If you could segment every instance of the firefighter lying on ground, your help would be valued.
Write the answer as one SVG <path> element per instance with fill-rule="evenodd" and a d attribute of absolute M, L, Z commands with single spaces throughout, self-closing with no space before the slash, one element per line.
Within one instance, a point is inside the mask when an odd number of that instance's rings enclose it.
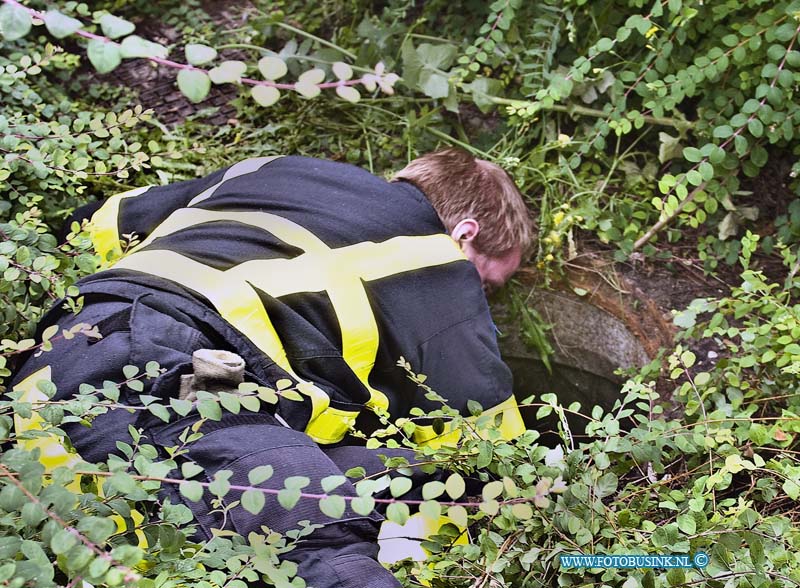
<path fill-rule="evenodd" d="M 501 413 L 501 435 L 510 439 L 525 430 L 512 393 L 510 370 L 501 362 L 485 291 L 503 285 L 517 268 L 531 240 L 528 213 L 514 182 L 501 168 L 460 151 L 446 150 L 415 159 L 389 183 L 354 166 L 295 156 L 249 159 L 201 179 L 134 190 L 84 208 L 78 215 L 88 217 L 96 250 L 114 265 L 78 283 L 85 307 L 76 316 L 57 306 L 39 326 L 95 324 L 103 338 L 78 337 L 60 343 L 54 351 L 29 358 L 16 375 L 16 383 L 49 365 L 59 400 L 73 396 L 82 382 L 101 387 L 104 380 L 121 381 L 123 366 L 156 360 L 165 371 L 141 392 L 167 400 L 191 383 L 193 354 L 199 350 L 227 351 L 245 380 L 271 386 L 281 378 L 310 383 L 303 402 L 280 400 L 275 413 L 225 414 L 220 422 L 206 422 L 186 458 L 199 463 L 209 481 L 217 469 L 233 470 L 231 484 L 248 484 L 247 473 L 258 465 L 272 464 L 275 474 L 261 486 L 280 489 L 288 476 L 300 475 L 312 478 L 306 492 L 321 493 L 320 480 L 360 465 L 373 472 L 384 469 L 379 457 L 347 434 L 353 428 L 368 434 L 380 426 L 375 412 L 385 411 L 394 419 L 409 415 L 410 408 L 436 409 L 396 362 L 403 356 L 452 407 L 467 415 L 467 400 L 478 401 L 487 412 Z M 245 536 L 265 525 L 281 533 L 296 527 L 301 519 L 323 525 L 285 557 L 298 563 L 298 574 L 314 587 L 392 587 L 400 585 L 376 560 L 376 538 L 382 515 L 361 516 L 348 509 L 340 520 L 328 519 L 311 499 L 286 510 L 268 493 L 266 506 L 257 517 L 240 508 L 231 510 L 224 524 Z M 97 463 L 117 452 L 116 441 L 129 441 L 128 425 L 142 429 L 151 443 L 162 448 L 177 445 L 177 436 L 199 416 L 195 413 L 167 425 L 146 412 L 113 410 L 97 418 L 90 429 L 73 424 L 64 427 L 82 458 Z M 186 502 L 174 486 L 163 489 L 163 496 L 192 508 L 201 540 L 224 523 L 208 500 Z M 123 255 L 119 237 L 135 233 L 142 241 Z M 437 436 L 432 427 L 418 427 L 415 440 L 426 443 Z M 124 388 L 120 403 L 141 405 L 140 394 Z M 354 494 L 348 483 L 336 492 Z"/>

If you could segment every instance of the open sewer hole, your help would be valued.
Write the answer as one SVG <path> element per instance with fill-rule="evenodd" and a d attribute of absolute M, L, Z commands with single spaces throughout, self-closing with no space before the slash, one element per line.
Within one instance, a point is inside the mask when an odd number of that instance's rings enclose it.
<path fill-rule="evenodd" d="M 591 415 L 593 406 L 601 406 L 605 412 L 610 411 L 619 397 L 625 379 L 614 373 L 619 369 L 639 368 L 649 362 L 657 344 L 669 340 L 671 334 L 653 305 L 648 305 L 620 303 L 620 297 L 616 294 L 611 305 L 598 294 L 587 300 L 566 291 L 534 290 L 527 301 L 528 306 L 536 310 L 544 321 L 551 326 L 547 335 L 554 352 L 550 359 L 551 371 L 547 369 L 536 352 L 525 345 L 518 317 L 512 317 L 508 309 L 499 304 L 492 309 L 501 332 L 499 348 L 514 377 L 514 395 L 520 403 L 535 393 L 535 403 L 541 403 L 541 394 L 554 393 L 562 406 L 567 407 L 574 402 L 580 402 L 580 414 Z M 528 406 L 521 409 L 527 427 L 542 433 L 544 444 L 557 443 L 558 417 L 554 414 L 542 419 L 536 419 L 537 406 Z M 565 416 L 573 437 L 583 436 L 588 420 L 568 412 Z"/>

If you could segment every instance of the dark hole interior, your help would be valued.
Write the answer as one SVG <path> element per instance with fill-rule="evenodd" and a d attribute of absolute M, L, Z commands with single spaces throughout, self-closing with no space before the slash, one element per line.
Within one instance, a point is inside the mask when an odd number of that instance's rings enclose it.
<path fill-rule="evenodd" d="M 621 384 L 606 378 L 575 367 L 551 362 L 552 372 L 549 372 L 542 361 L 531 357 L 507 356 L 503 358 L 509 366 L 514 376 L 514 395 L 519 403 L 535 393 L 535 403 L 541 403 L 541 394 L 554 393 L 562 406 L 567 407 L 573 402 L 581 403 L 580 413 L 590 415 L 593 407 L 597 405 L 602 406 L 605 412 L 611 409 L 620 392 Z M 558 418 L 554 415 L 539 419 L 535 418 L 539 406 L 523 406 L 520 411 L 528 428 L 538 431 L 543 435 L 543 443 L 558 442 L 557 430 Z M 580 436 L 584 434 L 587 420 L 577 415 L 567 413 L 566 418 L 573 436 Z"/>

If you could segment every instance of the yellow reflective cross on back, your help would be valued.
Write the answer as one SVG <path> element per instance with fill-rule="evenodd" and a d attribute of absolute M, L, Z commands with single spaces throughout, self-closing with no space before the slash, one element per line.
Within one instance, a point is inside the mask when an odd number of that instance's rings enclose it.
<path fill-rule="evenodd" d="M 376 357 L 379 344 L 378 328 L 364 286 L 365 282 L 427 267 L 445 264 L 465 258 L 457 243 L 447 235 L 401 236 L 379 243 L 368 242 L 332 249 L 307 229 L 283 217 L 263 212 L 212 211 L 196 208 L 183 208 L 174 212 L 128 255 L 119 261 L 114 267 L 140 271 L 177 282 L 205 296 L 225 319 L 246 336 L 281 367 L 298 380 L 291 367 L 282 344 L 255 289 L 261 290 L 274 297 L 303 292 L 327 292 L 341 328 L 343 359 L 370 392 L 369 408 L 383 410 L 388 409 L 388 398 L 370 385 L 368 379 Z M 250 260 L 224 271 L 217 270 L 174 252 L 154 249 L 142 250 L 159 238 L 199 224 L 218 221 L 237 222 L 263 229 L 288 244 L 302 249 L 304 253 L 292 259 Z M 314 386 L 306 386 L 312 401 L 312 416 L 306 432 L 319 443 L 338 442 L 353 424 L 357 413 L 330 408 L 328 396 Z"/>

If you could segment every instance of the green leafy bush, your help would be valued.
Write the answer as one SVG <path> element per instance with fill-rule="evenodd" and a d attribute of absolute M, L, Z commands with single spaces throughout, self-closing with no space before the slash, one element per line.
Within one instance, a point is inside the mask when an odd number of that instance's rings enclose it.
<path fill-rule="evenodd" d="M 464 146 L 509 168 L 537 206 L 540 241 L 538 268 L 549 272 L 577 254 L 586 230 L 617 249 L 620 260 L 636 250 L 661 254 L 685 233 L 700 235 L 698 254 L 710 271 L 718 262 L 743 263 L 742 286 L 719 299 L 700 299 L 676 315 L 679 343 L 663 360 L 669 392 L 655 395 L 656 364 L 627 382 L 614 409 L 560 405 L 552 394 L 529 400 L 541 416 L 559 417 L 558 446 L 545 447 L 534 429 L 512 442 L 470 436 L 468 423 L 444 407 L 430 415 L 436 423 L 450 417 L 464 429 L 458 448 L 417 448 L 424 461 L 450 470 L 445 483 L 429 482 L 421 505 L 406 500 L 408 463 L 388 462 L 395 479 L 365 480 L 352 508 L 366 513 L 376 504 L 372 493 L 388 485 L 393 496 L 386 505 L 389 520 L 402 524 L 414 508 L 453 521 L 423 545 L 431 554 L 426 563 L 400 562 L 394 569 L 405 585 L 485 587 L 600 584 L 627 588 L 700 584 L 729 587 L 796 586 L 800 579 L 798 434 L 800 430 L 798 268 L 798 210 L 796 199 L 764 226 L 763 251 L 784 262 L 781 279 L 767 278 L 755 259 L 756 235 L 741 231 L 763 213 L 746 194 L 774 159 L 793 159 L 797 143 L 798 3 L 733 0 L 727 2 L 612 0 L 453 2 L 350 2 L 257 2 L 244 27 L 218 32 L 197 2 L 169 3 L 167 19 L 182 35 L 175 47 L 155 44 L 144 32 L 132 41 L 134 30 L 164 7 L 137 0 L 52 6 L 31 2 L 29 8 L 52 11 L 41 26 L 9 0 L 0 9 L 0 92 L 4 106 L 0 121 L 0 249 L 3 379 L 19 353 L 36 346 L 55 354 L 61 337 L 91 336 L 91 326 L 73 333 L 44 332 L 44 342 L 31 339 L 35 322 L 58 297 L 80 308 L 73 283 L 100 266 L 79 226 L 63 243 L 56 236 L 59 226 L 79 203 L 137 186 L 199 177 L 244 157 L 281 153 L 324 155 L 386 173 L 441 142 Z M 0 404 L 0 581 L 12 586 L 78 585 L 198 586 L 239 588 L 260 577 L 274 586 L 303 585 L 280 556 L 312 529 L 238 537 L 221 534 L 202 546 L 191 541 L 191 519 L 186 508 L 157 502 L 158 487 L 174 483 L 190 501 L 208 492 L 224 507 L 260 511 L 264 494 L 247 487 L 236 505 L 224 472 L 205 484 L 158 455 L 142 436 L 122 448 L 126 458 L 44 471 L 36 441 L 64 438 L 59 426 L 118 409 L 118 384 L 111 382 L 64 404 L 48 401 L 52 388 L 42 383 L 43 400 L 30 402 L 11 391 Z M 83 77 L 86 60 L 100 71 L 136 54 L 181 71 L 177 87 L 194 102 L 213 91 L 213 82 L 243 83 L 235 118 L 213 128 L 191 119 L 171 129 L 130 101 L 130 95 Z M 680 570 L 562 569 L 558 556 L 575 553 L 693 553 L 708 552 L 708 568 Z M 298 391 L 276 385 L 276 390 L 245 387 L 233 393 L 203 396 L 197 409 L 204 419 L 217 420 L 224 411 L 254 411 Z M 313 498 L 302 492 L 308 480 L 294 479 L 278 492 L 283 506 L 314 499 L 329 516 L 341 515 L 344 502 L 334 494 Z M 392 423 L 368 442 L 375 447 L 412 446 L 408 439 L 421 413 Z M 137 407 L 165 421 L 193 409 L 178 400 Z M 722 358 L 711 366 L 688 349 L 699 340 L 714 340 Z M 126 368 L 125 384 L 134 389 L 159 371 L 153 364 Z M 13 416 L 43 418 L 46 431 L 15 431 Z M 582 414 L 588 425 L 585 438 L 570 430 L 565 414 Z M 543 352 L 549 347 L 527 313 L 526 328 Z M 485 482 L 479 496 L 465 496 L 467 476 Z M 120 40 L 114 49 L 79 32 Z M 326 83 L 339 95 L 310 99 Z M 250 472 L 253 486 L 270 473 L 265 469 Z M 230 50 L 246 52 L 246 60 L 224 58 Z M 470 544 L 455 541 L 468 527 Z M 346 89 L 360 86 L 358 102 Z"/>

